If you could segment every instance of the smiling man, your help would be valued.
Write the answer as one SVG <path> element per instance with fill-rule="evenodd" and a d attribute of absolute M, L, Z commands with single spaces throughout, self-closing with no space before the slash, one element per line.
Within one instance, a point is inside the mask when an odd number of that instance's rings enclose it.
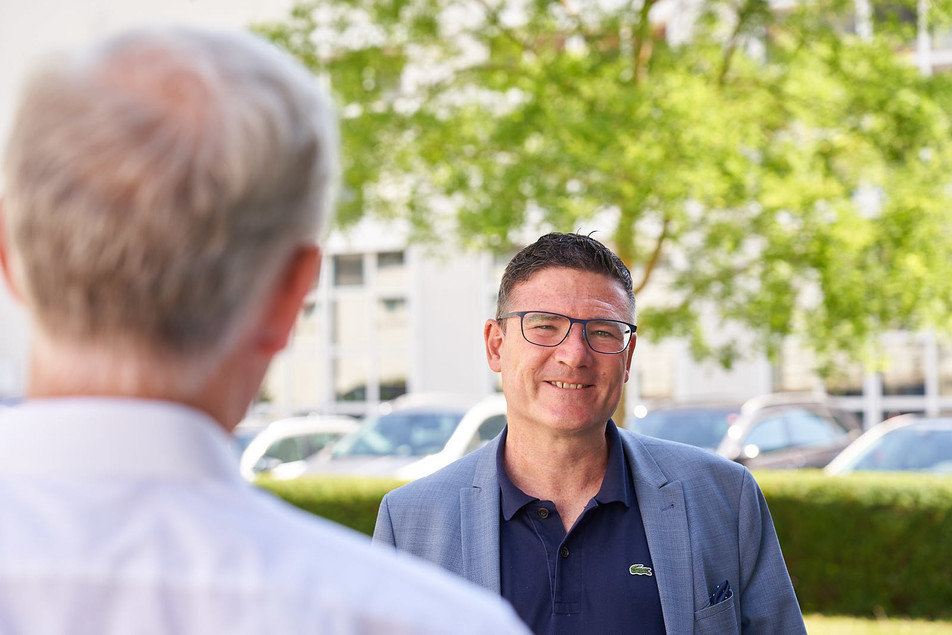
<path fill-rule="evenodd" d="M 620 401 L 636 345 L 635 304 L 630 273 L 620 259 L 598 241 L 582 235 L 552 233 L 522 250 L 509 264 L 501 282 L 496 318 L 487 321 L 484 331 L 487 359 L 492 370 L 500 373 L 507 404 L 507 427 L 496 440 L 435 474 L 395 490 L 383 498 L 374 538 L 432 561 L 505 597 L 535 633 L 806 633 L 767 506 L 755 481 L 744 467 L 693 447 L 637 435 L 617 428 L 610 418 Z"/>

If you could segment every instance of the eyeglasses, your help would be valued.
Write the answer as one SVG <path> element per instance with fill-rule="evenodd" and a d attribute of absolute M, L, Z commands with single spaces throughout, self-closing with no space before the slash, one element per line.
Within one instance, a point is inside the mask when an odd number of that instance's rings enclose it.
<path fill-rule="evenodd" d="M 633 335 L 638 326 L 621 321 L 606 319 L 576 319 L 560 314 L 542 311 L 521 311 L 507 313 L 499 316 L 497 320 L 515 317 L 520 317 L 522 334 L 525 340 L 532 344 L 545 347 L 557 347 L 567 338 L 573 324 L 581 324 L 583 337 L 593 351 L 606 354 L 617 354 L 627 349 Z"/>

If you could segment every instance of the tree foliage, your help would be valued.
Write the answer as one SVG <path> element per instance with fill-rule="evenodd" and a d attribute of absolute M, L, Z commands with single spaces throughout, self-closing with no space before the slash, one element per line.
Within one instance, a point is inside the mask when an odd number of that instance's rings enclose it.
<path fill-rule="evenodd" d="M 921 73 L 910 60 L 916 37 L 915 3 L 871 1 L 871 37 L 854 35 L 854 0 L 794 2 L 781 10 L 766 0 L 698 0 L 696 5 L 649 0 L 330 0 L 296 5 L 286 22 L 256 27 L 329 81 L 341 107 L 345 167 L 339 222 L 346 227 L 364 216 L 407 220 L 417 240 L 443 240 L 456 235 L 466 247 L 504 251 L 543 231 L 604 227 L 611 235 L 602 235 L 632 268 L 637 290 L 664 285 L 663 301 L 641 309 L 639 334 L 688 337 L 697 356 L 715 356 L 728 365 L 743 348 L 719 327 L 738 324 L 749 343 L 773 356 L 786 336 L 801 336 L 824 362 L 842 353 L 870 361 L 880 332 L 893 329 L 950 328 L 952 311 L 952 76 Z M 930 2 L 931 25 L 947 24 L 947 6 Z"/>

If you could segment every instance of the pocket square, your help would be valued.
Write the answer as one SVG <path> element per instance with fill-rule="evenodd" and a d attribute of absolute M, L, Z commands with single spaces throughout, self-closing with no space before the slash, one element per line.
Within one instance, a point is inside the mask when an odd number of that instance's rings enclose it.
<path fill-rule="evenodd" d="M 732 591 L 728 580 L 726 580 L 716 586 L 710 595 L 710 605 L 713 606 L 729 599 L 732 597 Z"/>

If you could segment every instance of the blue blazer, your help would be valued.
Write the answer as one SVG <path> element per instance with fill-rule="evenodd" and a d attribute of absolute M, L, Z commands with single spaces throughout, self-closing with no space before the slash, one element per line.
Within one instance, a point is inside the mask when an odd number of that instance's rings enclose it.
<path fill-rule="evenodd" d="M 795 634 L 807 633 L 764 497 L 747 468 L 698 448 L 644 436 L 619 428 L 645 528 L 660 596 L 667 635 L 744 633 Z M 373 541 L 387 544 L 430 561 L 492 591 L 500 592 L 499 536 L 500 492 L 496 472 L 497 439 L 432 475 L 416 480 L 387 494 L 380 505 Z M 733 596 L 711 606 L 711 592 L 726 579 L 730 584 Z"/>

